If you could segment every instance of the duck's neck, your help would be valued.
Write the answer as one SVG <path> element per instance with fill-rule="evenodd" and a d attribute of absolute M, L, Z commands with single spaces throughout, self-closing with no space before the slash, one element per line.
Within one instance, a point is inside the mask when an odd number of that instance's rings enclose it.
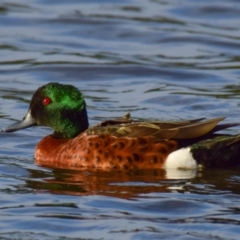
<path fill-rule="evenodd" d="M 56 128 L 53 134 L 52 133 L 52 137 L 60 139 L 74 138 L 75 137 L 83 132 L 88 129 L 89 126 L 87 112 L 85 107 L 84 109 L 79 112 L 77 112 L 66 110 L 62 113 L 62 124 Z"/>

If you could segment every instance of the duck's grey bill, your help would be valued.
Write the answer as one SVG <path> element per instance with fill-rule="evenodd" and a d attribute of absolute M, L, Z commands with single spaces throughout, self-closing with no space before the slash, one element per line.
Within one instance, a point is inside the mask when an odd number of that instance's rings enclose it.
<path fill-rule="evenodd" d="M 25 117 L 24 117 L 22 121 L 19 121 L 7 127 L 2 129 L 2 132 L 12 132 L 22 129 L 30 127 L 36 125 L 36 122 L 32 117 L 30 112 L 28 112 Z"/>

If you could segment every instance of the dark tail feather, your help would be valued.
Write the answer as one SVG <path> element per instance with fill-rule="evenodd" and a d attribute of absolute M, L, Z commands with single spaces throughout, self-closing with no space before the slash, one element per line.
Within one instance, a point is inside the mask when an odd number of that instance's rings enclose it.
<path fill-rule="evenodd" d="M 229 124 L 220 124 L 214 127 L 210 132 L 211 133 L 217 132 L 225 129 L 233 127 L 238 126 L 240 125 L 240 123 L 231 123 Z"/>

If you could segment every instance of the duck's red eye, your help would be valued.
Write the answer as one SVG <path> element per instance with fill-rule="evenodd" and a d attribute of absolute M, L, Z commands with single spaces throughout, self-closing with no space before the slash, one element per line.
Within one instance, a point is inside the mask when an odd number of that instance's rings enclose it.
<path fill-rule="evenodd" d="M 44 106 L 45 105 L 49 105 L 51 103 L 51 99 L 49 97 L 45 97 L 42 102 Z"/>

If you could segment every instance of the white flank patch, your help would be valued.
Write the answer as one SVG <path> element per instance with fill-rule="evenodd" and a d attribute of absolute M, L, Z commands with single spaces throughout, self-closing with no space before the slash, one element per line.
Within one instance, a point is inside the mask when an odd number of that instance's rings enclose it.
<path fill-rule="evenodd" d="M 190 153 L 190 148 L 182 148 L 180 149 L 175 151 L 170 154 L 169 155 L 166 160 L 164 167 L 166 169 L 196 169 L 198 165 L 196 161 L 193 157 L 191 151 Z"/>

